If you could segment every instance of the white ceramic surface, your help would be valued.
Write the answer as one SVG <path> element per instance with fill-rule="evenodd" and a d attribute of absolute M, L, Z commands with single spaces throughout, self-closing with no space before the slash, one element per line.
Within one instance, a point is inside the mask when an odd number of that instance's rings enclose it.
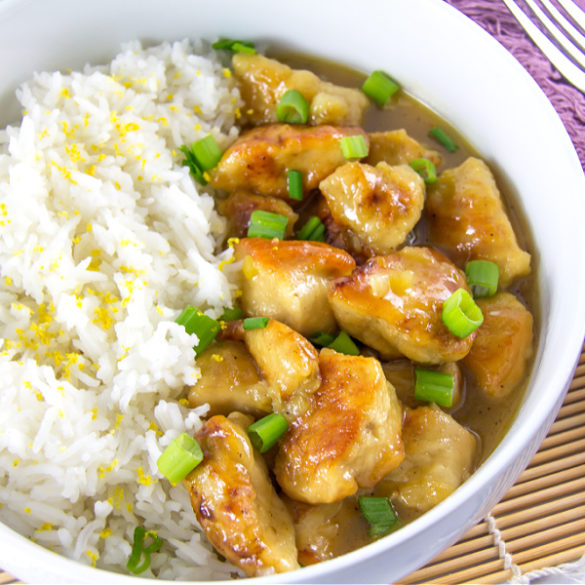
<path fill-rule="evenodd" d="M 338 583 L 393 582 L 425 563 L 464 533 L 502 497 L 537 450 L 561 404 L 579 354 L 585 330 L 585 179 L 571 143 L 553 108 L 526 72 L 500 45 L 469 20 L 439 0 L 297 0 L 289 6 L 273 0 L 213 0 L 102 0 L 93 3 L 76 0 L 0 0 L 0 124 L 19 118 L 12 90 L 35 70 L 77 68 L 87 61 L 98 63 L 115 55 L 121 41 L 139 38 L 149 43 L 184 38 L 225 36 L 283 43 L 291 48 L 341 61 L 361 70 L 384 69 L 398 79 L 410 93 L 429 104 L 465 134 L 491 165 L 495 165 L 521 196 L 521 205 L 535 236 L 539 253 L 533 259 L 539 276 L 542 328 L 531 382 L 520 413 L 503 442 L 478 471 L 452 496 L 414 523 L 362 549 L 329 562 L 271 578 L 249 580 L 255 583 Z M 37 546 L 0 524 L 0 567 L 29 582 L 147 583 L 142 579 L 104 572 L 70 561 Z"/>

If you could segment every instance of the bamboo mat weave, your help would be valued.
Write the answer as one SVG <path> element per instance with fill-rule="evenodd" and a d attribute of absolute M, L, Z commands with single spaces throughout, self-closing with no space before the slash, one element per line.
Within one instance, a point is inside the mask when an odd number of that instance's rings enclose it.
<path fill-rule="evenodd" d="M 584 347 L 569 391 L 562 408 L 546 439 L 528 467 L 502 501 L 493 508 L 489 516 L 470 530 L 464 538 L 446 550 L 427 565 L 401 581 L 399 585 L 463 585 L 469 583 L 486 585 L 500 583 L 530 572 L 577 560 L 585 554 L 585 351 Z M 20 582 L 0 569 L 0 585 Z"/>

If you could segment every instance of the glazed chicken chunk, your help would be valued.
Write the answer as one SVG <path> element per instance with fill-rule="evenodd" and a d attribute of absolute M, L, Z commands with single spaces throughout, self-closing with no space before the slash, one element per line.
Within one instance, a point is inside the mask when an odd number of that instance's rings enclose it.
<path fill-rule="evenodd" d="M 283 439 L 275 461 L 274 470 L 277 481 L 287 495 L 293 499 L 313 504 L 335 502 L 355 493 L 359 487 L 372 487 L 383 477 L 400 464 L 404 456 L 401 435 L 402 410 L 393 388 L 385 379 L 380 363 L 373 358 L 344 355 L 329 349 L 322 349 L 319 358 L 322 383 L 314 395 L 309 410 L 294 421 Z"/>
<path fill-rule="evenodd" d="M 441 156 L 437 151 L 426 148 L 407 134 L 406 130 L 402 129 L 381 132 L 369 133 L 370 143 L 370 148 L 369 153 L 364 162 L 374 166 L 383 161 L 390 165 L 394 165 L 407 164 L 419 158 L 427 158 L 437 166 L 441 165 Z"/>
<path fill-rule="evenodd" d="M 305 336 L 321 331 L 333 332 L 337 326 L 329 303 L 327 291 L 328 283 L 335 278 L 349 274 L 355 266 L 355 261 L 348 253 L 323 243 L 293 240 L 270 240 L 263 238 L 247 238 L 239 241 L 235 248 L 236 259 L 242 260 L 241 302 L 243 311 L 247 316 L 256 315 L 268 316 L 286 324 Z"/>
<path fill-rule="evenodd" d="M 463 339 L 452 334 L 442 322 L 442 304 L 456 289 L 463 288 L 468 290 L 465 275 L 442 254 L 427 247 L 406 247 L 393 254 L 373 258 L 358 268 L 349 276 L 335 280 L 330 284 L 329 299 L 335 316 L 341 328 L 367 345 L 377 350 L 386 358 L 404 356 L 414 361 L 426 364 L 438 364 L 463 358 L 470 350 L 476 331 Z"/>
<path fill-rule="evenodd" d="M 246 121 L 253 125 L 269 124 L 277 122 L 276 107 L 282 96 L 287 90 L 294 89 L 300 92 L 309 104 L 309 124 L 360 125 L 364 111 L 369 105 L 367 97 L 358 89 L 341 87 L 319 79 L 314 73 L 304 70 L 295 70 L 275 60 L 257 54 L 251 55 L 239 53 L 234 55 L 232 59 L 233 68 L 245 105 L 243 114 Z"/>
<path fill-rule="evenodd" d="M 477 303 L 480 307 L 484 316 L 484 321 L 478 332 L 477 337 L 469 353 L 463 362 L 470 371 L 481 389 L 487 394 L 496 398 L 505 397 L 523 380 L 533 351 L 533 316 L 513 294 L 506 292 L 499 292 L 493 297 L 478 299 Z"/>
<path fill-rule="evenodd" d="M 419 174 L 407 165 L 390 166 L 382 161 L 376 167 L 356 162 L 349 162 L 335 170 L 331 175 L 321 182 L 319 188 L 325 198 L 333 220 L 337 224 L 353 232 L 365 246 L 373 252 L 369 255 L 380 255 L 394 251 L 406 238 L 420 218 L 424 203 L 425 191 L 424 181 Z"/>
<path fill-rule="evenodd" d="M 406 453 L 405 458 L 400 467 L 388 475 L 376 488 L 376 494 L 389 496 L 398 510 L 425 512 L 441 502 L 466 480 L 472 472 L 477 450 L 477 441 L 474 435 L 459 424 L 449 415 L 436 406 L 423 406 L 413 410 L 407 408 L 403 428 L 403 437 Z"/>
<path fill-rule="evenodd" d="M 304 194 L 317 188 L 320 182 L 338 167 L 346 162 L 339 142 L 344 136 L 362 135 L 367 142 L 367 135 L 361 128 L 325 126 L 312 127 L 281 124 L 276 124 L 255 128 L 243 133 L 224 153 L 218 165 L 210 173 L 210 186 L 230 191 L 247 190 L 258 194 L 288 199 L 288 170 L 296 170 L 302 173 L 303 181 Z"/>
<path fill-rule="evenodd" d="M 298 569 L 294 530 L 291 517 L 286 507 L 275 491 L 263 458 L 255 452 L 244 428 L 224 416 L 218 415 L 209 419 L 195 436 L 203 451 L 205 460 L 184 479 L 198 521 L 207 536 L 216 549 L 231 562 L 242 569 L 249 576 L 259 576 Z"/>
<path fill-rule="evenodd" d="M 500 273 L 500 283 L 505 286 L 518 277 L 530 274 L 530 254 L 521 249 L 519 245 L 502 202 L 501 196 L 491 171 L 484 162 L 476 158 L 470 157 L 458 167 L 446 170 L 440 174 L 437 182 L 429 187 L 427 203 L 427 209 L 430 222 L 430 239 L 432 244 L 442 247 L 451 258 L 460 266 L 471 260 L 482 259 L 491 261 L 499 265 Z"/>

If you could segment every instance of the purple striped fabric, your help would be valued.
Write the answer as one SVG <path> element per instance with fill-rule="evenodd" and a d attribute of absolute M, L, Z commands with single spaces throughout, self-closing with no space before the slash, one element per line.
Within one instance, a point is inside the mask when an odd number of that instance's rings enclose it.
<path fill-rule="evenodd" d="M 465 14 L 481 26 L 500 42 L 520 62 L 536 81 L 548 97 L 560 116 L 574 144 L 582 165 L 585 170 L 585 95 L 565 81 L 544 55 L 527 36 L 501 0 L 444 0 Z M 576 0 L 577 4 L 585 10 L 585 0 Z"/>

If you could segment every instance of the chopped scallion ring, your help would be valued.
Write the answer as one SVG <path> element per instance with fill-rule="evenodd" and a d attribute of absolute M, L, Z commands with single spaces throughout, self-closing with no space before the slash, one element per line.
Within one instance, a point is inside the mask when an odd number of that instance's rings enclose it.
<path fill-rule="evenodd" d="M 356 135 L 352 136 L 346 136 L 340 139 L 340 144 L 343 154 L 346 159 L 353 159 L 362 158 L 368 155 L 369 150 L 364 138 L 362 135 Z"/>
<path fill-rule="evenodd" d="M 325 332 L 318 332 L 318 333 L 311 335 L 309 339 L 314 344 L 319 345 L 323 347 L 328 346 L 335 340 L 335 336 Z"/>
<path fill-rule="evenodd" d="M 455 291 L 451 296 L 444 301 L 442 309 L 442 319 L 447 328 L 455 335 L 461 338 L 465 338 L 483 324 L 483 315 L 480 308 L 474 301 L 471 295 L 467 290 L 460 288 Z"/>
<path fill-rule="evenodd" d="M 428 370 L 420 368 L 415 368 L 415 399 L 427 402 L 433 402 L 441 406 L 449 408 L 453 405 L 454 380 L 452 376 L 446 373 L 434 370 Z"/>
<path fill-rule="evenodd" d="M 232 40 L 227 38 L 225 39 L 221 39 L 212 44 L 212 48 L 217 50 L 224 49 L 229 50 L 235 53 L 239 53 L 256 54 L 255 46 L 253 42 L 240 40 Z"/>
<path fill-rule="evenodd" d="M 213 136 L 209 134 L 203 138 L 193 143 L 191 150 L 201 171 L 207 171 L 215 167 L 222 157 L 222 152 Z"/>
<path fill-rule="evenodd" d="M 497 292 L 499 279 L 499 266 L 493 262 L 485 260 L 474 260 L 467 263 L 465 267 L 465 272 L 469 286 L 472 291 L 475 298 L 487 297 L 492 296 Z"/>
<path fill-rule="evenodd" d="M 200 168 L 191 150 L 185 145 L 183 145 L 178 148 L 182 151 L 186 158 L 183 162 L 183 165 L 188 167 L 195 180 L 202 185 L 207 185 L 208 181 L 204 178 L 203 172 Z"/>
<path fill-rule="evenodd" d="M 362 90 L 365 94 L 376 102 L 380 106 L 384 106 L 387 102 L 401 87 L 385 73 L 379 70 L 376 70 L 368 77 L 362 86 Z"/>
<path fill-rule="evenodd" d="M 175 484 L 181 481 L 198 465 L 203 461 L 203 453 L 197 441 L 191 436 L 186 433 L 181 433 L 171 442 L 157 460 L 157 466 L 161 474 L 167 478 L 171 483 Z"/>
<path fill-rule="evenodd" d="M 389 498 L 385 497 L 363 496 L 358 498 L 358 504 L 362 514 L 369 524 L 369 534 L 370 538 L 376 538 L 387 534 L 400 526 L 400 522 L 391 505 Z"/>
<path fill-rule="evenodd" d="M 248 330 L 263 329 L 267 327 L 269 321 L 269 317 L 250 317 L 243 320 L 243 329 Z"/>
<path fill-rule="evenodd" d="M 131 553 L 127 563 L 127 569 L 134 574 L 139 574 L 147 570 L 150 565 L 150 554 L 158 551 L 163 546 L 163 540 L 153 531 L 146 531 L 142 526 L 136 526 L 133 536 L 133 543 Z M 152 539 L 151 543 L 145 547 L 144 542 L 147 537 Z"/>
<path fill-rule="evenodd" d="M 327 345 L 328 348 L 347 355 L 351 355 L 355 356 L 359 355 L 359 350 L 358 348 L 349 335 L 345 331 L 341 331 L 337 337 L 333 341 Z"/>
<path fill-rule="evenodd" d="M 437 180 L 436 168 L 433 162 L 426 158 L 417 158 L 409 163 L 411 167 L 423 178 L 426 184 L 434 184 Z"/>
<path fill-rule="evenodd" d="M 285 234 L 288 222 L 288 218 L 282 215 L 258 209 L 253 211 L 250 217 L 250 221 L 247 234 L 248 237 L 262 237 L 272 239 L 274 238 L 283 239 Z"/>
<path fill-rule="evenodd" d="M 439 126 L 436 126 L 429 131 L 429 135 L 439 142 L 443 146 L 450 152 L 454 152 L 458 150 L 458 146 L 446 132 Z"/>
<path fill-rule="evenodd" d="M 288 170 L 288 187 L 289 197 L 292 199 L 301 201 L 303 198 L 303 181 L 302 172 L 295 170 Z"/>
<path fill-rule="evenodd" d="M 264 453 L 277 443 L 280 438 L 288 429 L 288 422 L 282 414 L 271 413 L 250 425 L 247 430 L 249 437 L 253 445 L 260 453 Z"/>
<path fill-rule="evenodd" d="M 279 121 L 284 123 L 297 124 L 306 124 L 309 117 L 309 105 L 307 101 L 299 91 L 294 89 L 286 91 L 281 98 L 276 108 L 276 114 Z"/>
<path fill-rule="evenodd" d="M 225 308 L 223 313 L 218 320 L 222 321 L 234 321 L 242 318 L 243 314 L 242 310 L 239 306 L 235 306 L 231 308 Z"/>
<path fill-rule="evenodd" d="M 197 355 L 204 351 L 216 337 L 220 329 L 220 325 L 217 321 L 206 315 L 199 310 L 188 304 L 176 320 L 176 323 L 183 325 L 188 334 L 196 334 L 199 340 L 198 344 L 194 348 Z"/>
<path fill-rule="evenodd" d="M 316 216 L 312 216 L 305 224 L 302 229 L 298 232 L 297 237 L 298 240 L 313 241 L 325 241 L 325 227 L 320 218 Z"/>

